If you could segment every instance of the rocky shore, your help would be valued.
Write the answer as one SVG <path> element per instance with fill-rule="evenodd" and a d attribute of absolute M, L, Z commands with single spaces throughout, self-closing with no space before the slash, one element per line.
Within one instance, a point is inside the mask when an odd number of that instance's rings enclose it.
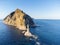
<path fill-rule="evenodd" d="M 3 22 L 8 25 L 10 25 L 14 26 L 19 29 L 22 30 L 23 30 L 22 34 L 23 32 L 25 36 L 32 36 L 32 35 L 29 30 L 29 28 L 35 26 L 35 24 L 32 18 L 28 15 L 19 9 L 17 9 L 11 13 L 6 17 L 5 18 Z"/>

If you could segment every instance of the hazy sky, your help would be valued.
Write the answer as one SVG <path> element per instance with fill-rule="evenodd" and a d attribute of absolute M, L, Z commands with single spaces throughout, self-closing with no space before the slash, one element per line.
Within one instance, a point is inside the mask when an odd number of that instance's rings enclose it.
<path fill-rule="evenodd" d="M 58 0 L 0 0 L 0 19 L 3 19 L 5 17 L 13 11 L 17 9 L 18 8 L 22 10 L 26 13 L 30 15 L 32 17 L 38 19 L 60 19 L 60 1 Z"/>

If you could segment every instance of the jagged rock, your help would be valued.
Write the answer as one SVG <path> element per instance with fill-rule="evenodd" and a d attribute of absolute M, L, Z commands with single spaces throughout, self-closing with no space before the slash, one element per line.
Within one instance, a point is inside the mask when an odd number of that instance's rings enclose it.
<path fill-rule="evenodd" d="M 27 30 L 24 35 L 29 37 L 30 36 L 31 38 L 32 35 L 29 30 L 29 25 L 27 25 Z"/>
<path fill-rule="evenodd" d="M 27 25 L 28 23 L 29 27 L 31 27 L 35 25 L 32 19 L 29 15 L 26 14 L 22 11 L 18 9 L 17 9 L 14 11 L 4 19 L 4 23 L 8 24 L 9 25 L 15 26 L 20 29 L 22 30 L 26 30 L 27 29 Z"/>

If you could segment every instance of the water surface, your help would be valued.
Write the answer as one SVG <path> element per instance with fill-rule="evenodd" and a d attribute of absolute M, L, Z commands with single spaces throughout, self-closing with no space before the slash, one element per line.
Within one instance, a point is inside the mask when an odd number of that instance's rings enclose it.
<path fill-rule="evenodd" d="M 36 25 L 40 25 L 35 28 L 30 28 L 30 32 L 38 37 L 38 41 L 40 44 L 41 45 L 60 45 L 60 20 L 46 20 L 41 19 L 37 20 L 34 20 L 36 24 Z M 21 31 L 12 26 L 11 26 L 4 24 L 1 20 L 0 23 L 0 45 L 36 45 L 36 40 L 30 40 L 21 33 Z"/>

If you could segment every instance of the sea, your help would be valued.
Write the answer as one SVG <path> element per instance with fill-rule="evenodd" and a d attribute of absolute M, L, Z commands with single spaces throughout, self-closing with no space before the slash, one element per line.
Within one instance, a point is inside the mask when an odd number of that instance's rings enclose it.
<path fill-rule="evenodd" d="M 7 25 L 3 23 L 3 20 L 0 20 L 0 45 L 60 45 L 60 20 L 44 19 L 34 19 L 34 21 L 36 25 L 36 27 L 32 28 L 31 26 L 30 31 L 31 32 L 33 36 L 34 34 L 37 38 L 36 39 L 32 37 L 28 37 L 24 36 L 25 35 L 21 33 L 22 31 L 13 26 Z"/>

